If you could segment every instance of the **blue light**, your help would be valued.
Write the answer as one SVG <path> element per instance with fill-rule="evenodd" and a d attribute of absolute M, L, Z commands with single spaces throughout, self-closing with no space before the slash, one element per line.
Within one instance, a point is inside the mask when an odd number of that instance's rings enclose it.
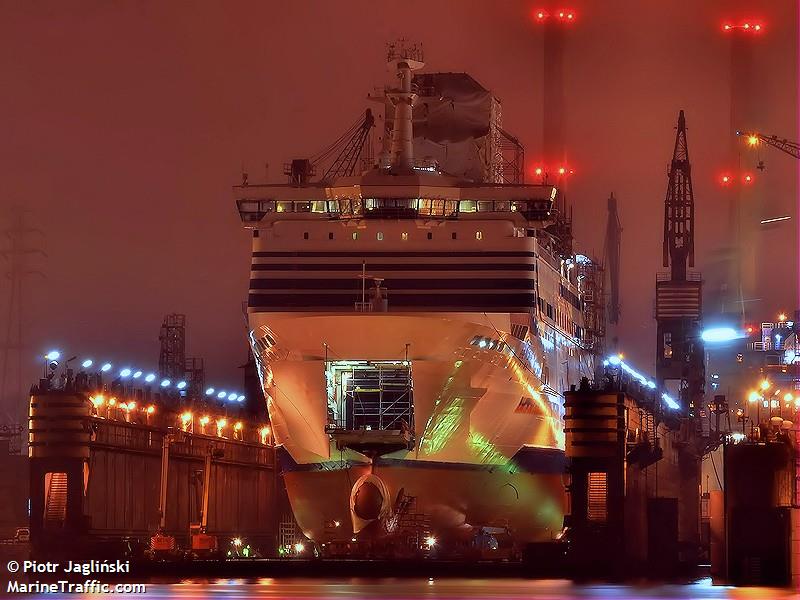
<path fill-rule="evenodd" d="M 233 392 L 229 394 L 228 395 L 227 399 L 231 401 L 236 400 L 238 396 L 239 395 Z"/>
<path fill-rule="evenodd" d="M 214 394 L 215 390 L 213 387 L 210 387 L 206 389 L 205 394 L 209 396 Z"/>
<path fill-rule="evenodd" d="M 618 365 L 622 363 L 621 359 L 617 356 L 613 355 L 608 357 L 608 362 L 613 365 Z"/>
<path fill-rule="evenodd" d="M 125 368 L 120 371 L 120 377 L 125 378 L 129 377 L 132 373 L 132 370 L 129 368 Z"/>
<path fill-rule="evenodd" d="M 245 400 L 245 396 L 243 395 L 239 395 L 237 399 L 238 402 L 243 402 Z"/>
<path fill-rule="evenodd" d="M 655 390 L 656 386 L 655 382 L 651 381 L 648 381 L 647 384 L 648 387 Z"/>
<path fill-rule="evenodd" d="M 160 386 L 165 388 L 169 386 L 171 383 L 169 379 L 163 379 L 160 384 Z"/>
<path fill-rule="evenodd" d="M 46 354 L 45 358 L 50 361 L 56 361 L 59 359 L 61 355 L 59 351 L 55 350 L 52 350 Z"/>
<path fill-rule="evenodd" d="M 152 373 L 150 373 L 145 377 L 145 381 L 148 383 L 149 383 L 153 382 L 156 378 L 156 375 Z"/>
<path fill-rule="evenodd" d="M 226 393 L 225 391 L 220 391 L 217 395 L 218 398 L 221 399 L 225 398 L 227 394 Z"/>
<path fill-rule="evenodd" d="M 136 379 L 142 376 L 142 371 L 138 370 L 133 373 L 133 378 Z"/>
<path fill-rule="evenodd" d="M 722 343 L 734 340 L 743 337 L 733 327 L 716 327 L 704 330 L 701 335 L 702 341 L 709 343 Z"/>
<path fill-rule="evenodd" d="M 91 359 L 85 359 L 81 364 L 82 368 L 86 369 L 92 366 L 93 362 Z"/>
<path fill-rule="evenodd" d="M 670 409 L 676 410 L 680 408 L 680 405 L 671 397 L 667 394 L 666 393 L 662 393 L 662 398 Z"/>
<path fill-rule="evenodd" d="M 112 368 L 112 364 L 110 363 L 104 363 L 106 364 L 102 365 L 101 370 L 103 372 L 107 372 Z"/>
<path fill-rule="evenodd" d="M 604 367 L 609 367 L 607 366 L 611 363 L 609 363 L 609 360 L 604 360 L 603 363 L 602 363 Z"/>
<path fill-rule="evenodd" d="M 176 387 L 181 390 L 185 388 L 187 384 L 185 381 L 181 381 L 179 382 L 178 382 Z"/>

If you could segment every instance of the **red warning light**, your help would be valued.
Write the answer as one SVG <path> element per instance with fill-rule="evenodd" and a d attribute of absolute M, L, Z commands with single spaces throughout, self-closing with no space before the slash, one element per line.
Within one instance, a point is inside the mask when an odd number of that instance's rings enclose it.
<path fill-rule="evenodd" d="M 764 26 L 762 22 L 745 21 L 744 22 L 734 23 L 724 23 L 722 26 L 723 31 L 729 32 L 737 29 L 747 33 L 751 33 L 760 32 Z"/>
<path fill-rule="evenodd" d="M 754 328 L 751 326 L 747 326 L 745 330 L 747 334 L 751 334 L 754 332 Z"/>
<path fill-rule="evenodd" d="M 538 22 L 543 22 L 550 16 L 549 13 L 542 9 L 535 9 L 532 14 L 533 18 Z"/>
<path fill-rule="evenodd" d="M 745 174 L 743 178 L 743 182 L 746 184 L 749 184 L 753 182 L 753 177 L 752 175 L 748 173 L 749 174 Z"/>
<path fill-rule="evenodd" d="M 542 176 L 543 174 L 543 169 L 540 167 L 536 167 L 534 170 L 534 174 L 537 176 Z"/>
<path fill-rule="evenodd" d="M 720 183 L 723 185 L 729 185 L 731 181 L 731 177 L 729 175 L 725 174 L 726 175 L 722 175 L 720 179 Z"/>
<path fill-rule="evenodd" d="M 570 12 L 568 13 L 567 14 L 567 19 L 569 20 L 573 20 L 574 18 L 574 13 Z"/>

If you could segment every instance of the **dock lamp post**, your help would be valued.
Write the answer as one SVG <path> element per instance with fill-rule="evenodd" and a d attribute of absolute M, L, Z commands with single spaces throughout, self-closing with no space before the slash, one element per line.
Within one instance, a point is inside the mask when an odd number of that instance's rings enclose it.
<path fill-rule="evenodd" d="M 757 408 L 757 412 L 756 423 L 760 425 L 760 409 L 762 397 L 756 390 L 750 392 L 748 397 L 748 401 L 751 406 L 755 403 Z"/>
<path fill-rule="evenodd" d="M 741 422 L 742 434 L 746 434 L 746 421 L 750 420 L 743 409 L 739 408 L 736 412 L 737 420 Z M 752 431 L 752 421 L 751 419 L 751 433 Z"/>

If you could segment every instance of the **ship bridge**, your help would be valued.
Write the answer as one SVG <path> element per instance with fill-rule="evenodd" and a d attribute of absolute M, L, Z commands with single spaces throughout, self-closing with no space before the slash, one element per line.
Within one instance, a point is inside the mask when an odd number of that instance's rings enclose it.
<path fill-rule="evenodd" d="M 343 178 L 330 185 L 242 185 L 233 187 L 238 209 L 245 227 L 256 228 L 262 222 L 296 217 L 301 214 L 324 216 L 333 219 L 362 218 L 454 219 L 474 217 L 489 218 L 515 213 L 520 221 L 534 222 L 536 227 L 545 227 L 554 222 L 558 189 L 551 185 L 497 184 L 474 184 L 443 175 L 424 173 L 393 175 L 376 170 L 359 177 Z"/>

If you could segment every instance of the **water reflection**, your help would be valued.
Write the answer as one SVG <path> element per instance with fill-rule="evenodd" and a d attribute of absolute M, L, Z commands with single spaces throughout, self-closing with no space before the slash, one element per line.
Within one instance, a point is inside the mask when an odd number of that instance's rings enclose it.
<path fill-rule="evenodd" d="M 349 600 L 399 600 L 421 598 L 442 598 L 446 599 L 473 598 L 487 599 L 574 600 L 586 598 L 618 598 L 630 600 L 658 599 L 717 600 L 731 599 L 754 600 L 781 600 L 800 597 L 795 591 L 765 588 L 736 588 L 711 585 L 711 580 L 701 580 L 688 585 L 580 585 L 561 580 L 420 578 L 416 579 L 371 579 L 367 578 L 317 579 L 285 579 L 260 578 L 256 579 L 188 579 L 178 583 L 149 583 L 145 598 L 190 599 L 222 598 L 229 600 L 244 598 L 298 598 L 317 600 L 345 598 Z"/>

